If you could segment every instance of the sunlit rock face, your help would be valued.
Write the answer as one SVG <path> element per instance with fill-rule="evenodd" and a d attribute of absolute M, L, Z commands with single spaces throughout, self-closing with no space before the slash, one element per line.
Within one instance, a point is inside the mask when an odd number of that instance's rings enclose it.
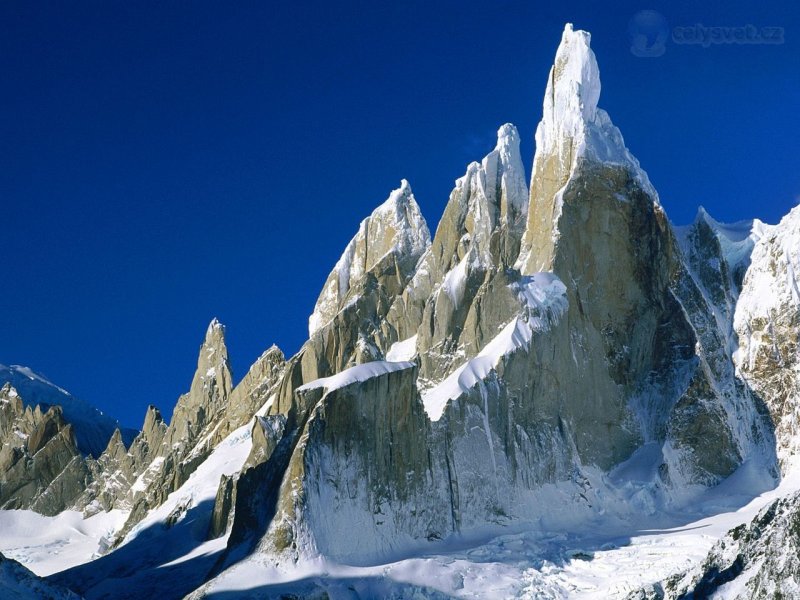
<path fill-rule="evenodd" d="M 22 396 L 9 384 L 5 384 L 0 390 L 0 492 L 0 507 L 4 509 L 29 508 L 46 515 L 54 515 L 75 505 L 87 484 L 91 482 L 91 476 L 85 460 L 78 449 L 73 429 L 64 419 L 61 407 L 53 406 L 43 413 L 38 405 L 33 409 L 24 406 Z"/>

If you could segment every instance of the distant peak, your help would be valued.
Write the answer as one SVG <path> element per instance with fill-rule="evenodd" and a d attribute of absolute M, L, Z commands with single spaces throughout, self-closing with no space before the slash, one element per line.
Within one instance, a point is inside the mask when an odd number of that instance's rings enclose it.
<path fill-rule="evenodd" d="M 698 208 L 694 223 L 696 224 L 702 222 L 707 223 L 712 226 L 717 225 L 717 223 L 710 215 L 704 207 L 701 204 Z"/>
<path fill-rule="evenodd" d="M 12 386 L 11 382 L 5 382 L 0 389 L 0 396 L 8 398 L 14 398 L 19 396 L 17 390 Z"/>

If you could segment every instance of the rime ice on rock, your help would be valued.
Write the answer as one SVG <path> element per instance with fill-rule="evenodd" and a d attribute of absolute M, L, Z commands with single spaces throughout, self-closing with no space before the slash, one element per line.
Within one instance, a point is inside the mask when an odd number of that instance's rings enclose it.
<path fill-rule="evenodd" d="M 328 277 L 309 320 L 309 332 L 310 336 L 326 324 L 339 312 L 352 286 L 381 260 L 391 253 L 413 267 L 430 244 L 430 233 L 408 182 L 403 178 L 400 187 L 392 192 L 386 201 L 375 209 L 372 214 L 361 222 L 357 233 L 348 244 L 341 257 Z"/>

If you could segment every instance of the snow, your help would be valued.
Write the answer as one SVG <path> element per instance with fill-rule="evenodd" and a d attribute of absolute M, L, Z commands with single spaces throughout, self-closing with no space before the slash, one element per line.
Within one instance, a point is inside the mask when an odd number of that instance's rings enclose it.
<path fill-rule="evenodd" d="M 166 501 L 160 506 L 153 510 L 131 530 L 124 543 L 128 544 L 142 532 L 154 525 L 163 523 L 177 511 L 182 514 L 204 502 L 214 501 L 222 474 L 229 476 L 241 469 L 251 449 L 251 422 L 232 432 L 217 446 L 206 460 L 191 474 L 186 482 L 177 490 L 169 495 Z"/>
<path fill-rule="evenodd" d="M 654 517 L 637 512 L 621 489 L 617 499 L 620 514 L 628 514 L 625 522 L 599 511 L 590 523 L 576 518 L 538 527 L 483 538 L 450 539 L 433 546 L 428 552 L 380 564 L 353 566 L 318 558 L 292 563 L 277 562 L 267 555 L 254 554 L 223 572 L 203 589 L 206 594 L 236 593 L 236 597 L 276 597 L 283 593 L 310 596 L 318 585 L 332 597 L 348 597 L 356 590 L 359 597 L 496 598 L 551 599 L 623 599 L 631 592 L 694 566 L 703 560 L 714 543 L 732 528 L 751 520 L 759 510 L 777 498 L 800 488 L 800 471 L 796 467 L 779 487 L 754 496 L 750 489 L 764 484 L 756 467 L 747 464 L 725 484 L 698 497 L 688 513 L 664 513 Z"/>
<path fill-rule="evenodd" d="M 456 204 L 460 220 L 456 224 L 464 234 L 459 243 L 469 248 L 455 268 L 446 274 L 441 287 L 450 297 L 454 305 L 458 304 L 462 297 L 468 273 L 478 267 L 489 268 L 494 264 L 491 247 L 492 237 L 501 228 L 522 233 L 527 222 L 529 195 L 526 176 L 519 149 L 519 135 L 513 124 L 505 124 L 498 129 L 496 147 L 479 162 L 471 162 L 467 167 L 465 175 L 457 179 L 448 204 Z"/>
<path fill-rule="evenodd" d="M 44 598 L 48 600 L 79 600 L 78 596 L 70 591 L 53 585 L 39 578 L 23 566 L 10 560 L 0 557 L 0 596 L 5 600 L 40 600 Z"/>
<path fill-rule="evenodd" d="M 86 560 L 74 561 L 78 566 L 54 578 L 60 583 L 79 588 L 89 597 L 139 598 L 148 597 L 179 597 L 198 587 L 227 542 L 227 534 L 217 539 L 208 540 L 210 522 L 221 475 L 232 476 L 241 469 L 251 449 L 251 424 L 248 423 L 229 434 L 179 488 L 168 496 L 163 504 L 149 511 L 144 519 L 134 526 L 118 547 L 89 564 L 81 565 Z M 65 564 L 54 571 L 72 565 Z M 65 552 L 71 552 L 71 547 L 66 547 Z M 111 531 L 120 531 L 118 526 Z M 99 546 L 94 538 L 94 547 Z M 100 539 L 101 550 L 104 540 Z"/>
<path fill-rule="evenodd" d="M 526 322 L 519 318 L 514 318 L 501 332 L 486 345 L 476 357 L 468 361 L 439 384 L 425 393 L 422 398 L 423 404 L 426 412 L 431 421 L 438 421 L 442 416 L 448 402 L 468 392 L 480 382 L 485 379 L 496 366 L 502 357 L 519 348 L 526 348 L 531 340 L 532 331 Z"/>
<path fill-rule="evenodd" d="M 374 361 L 368 363 L 357 365 L 332 376 L 315 380 L 297 388 L 297 392 L 303 392 L 315 389 L 323 388 L 327 392 L 344 387 L 353 383 L 366 381 L 371 378 L 398 371 L 416 367 L 415 363 L 407 362 Z"/>
<path fill-rule="evenodd" d="M 161 469 L 166 457 L 160 456 L 155 458 L 141 474 L 137 478 L 129 490 L 133 493 L 146 491 L 149 483 Z"/>
<path fill-rule="evenodd" d="M 4 365 L 0 365 L 0 369 L 12 369 L 33 381 L 37 381 L 53 388 L 65 395 L 69 395 L 69 392 L 56 385 L 41 375 L 35 372 L 28 367 L 17 365 L 11 365 L 11 367 L 5 367 Z"/>
<path fill-rule="evenodd" d="M 276 400 L 276 395 L 272 394 L 255 414 L 257 416 L 262 417 L 266 416 L 269 410 L 274 404 Z"/>
<path fill-rule="evenodd" d="M 486 174 L 485 181 L 489 184 L 484 188 L 487 196 L 495 194 L 498 172 L 500 176 L 501 195 L 506 201 L 509 206 L 514 208 L 523 217 L 521 224 L 524 226 L 528 208 L 529 194 L 526 176 L 520 152 L 520 136 L 514 124 L 506 123 L 499 128 L 497 134 L 497 143 L 495 149 L 483 159 L 481 165 Z"/>
<path fill-rule="evenodd" d="M 122 527 L 128 515 L 127 511 L 113 510 L 107 513 L 101 512 L 87 519 L 78 511 L 65 511 L 54 517 L 43 516 L 30 510 L 1 510 L 0 515 L 0 553 L 21 563 L 38 575 L 44 576 L 93 560 L 102 550 L 103 539 L 110 539 L 116 531 Z"/>
<path fill-rule="evenodd" d="M 698 210 L 697 220 L 703 219 L 715 233 L 719 241 L 723 256 L 732 271 L 749 266 L 753 248 L 758 241 L 773 230 L 774 226 L 768 225 L 757 219 L 741 221 L 729 224 L 720 222 L 712 218 L 702 206 Z"/>
<path fill-rule="evenodd" d="M 523 308 L 523 316 L 515 318 L 472 359 L 468 361 L 436 386 L 424 393 L 422 398 L 426 413 L 432 421 L 438 421 L 442 416 L 448 402 L 468 392 L 489 375 L 503 357 L 521 348 L 528 348 L 533 332 L 545 330 L 553 320 L 559 318 L 567 308 L 566 287 L 553 273 L 537 273 L 532 276 L 524 277 L 512 286 L 518 297 Z"/>
<path fill-rule="evenodd" d="M 392 362 L 401 362 L 410 361 L 416 355 L 416 349 L 417 335 L 415 335 L 402 341 L 395 342 L 389 349 L 386 354 L 386 360 Z"/>
<path fill-rule="evenodd" d="M 800 207 L 795 207 L 778 225 L 762 230 L 762 236 L 755 242 L 751 257 L 751 265 L 747 272 L 740 301 L 737 305 L 736 315 L 737 331 L 741 322 L 757 317 L 769 318 L 771 312 L 777 310 L 781 304 L 800 306 L 800 298 L 795 274 L 800 272 Z M 772 293 L 763 293 L 763 290 L 772 290 Z"/>
<path fill-rule="evenodd" d="M 467 266 L 470 260 L 469 253 L 458 263 L 456 267 L 447 272 L 441 285 L 440 290 L 448 295 L 454 307 L 458 307 L 463 297 L 466 288 L 467 276 Z"/>

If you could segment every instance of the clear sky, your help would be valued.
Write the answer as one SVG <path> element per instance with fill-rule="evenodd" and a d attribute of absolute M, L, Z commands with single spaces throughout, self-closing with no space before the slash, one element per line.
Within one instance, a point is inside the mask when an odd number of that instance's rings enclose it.
<path fill-rule="evenodd" d="M 521 132 L 523 157 L 529 169 L 547 74 L 565 22 L 592 32 L 603 85 L 600 101 L 655 184 L 672 221 L 691 222 L 700 203 L 721 221 L 758 217 L 774 223 L 800 200 L 800 173 L 796 144 L 800 136 L 800 11 L 795 2 L 540 3 L 529 0 L 451 1 L 224 1 L 6 0 L 0 4 L 0 188 L 3 290 L 0 294 L 0 363 L 28 365 L 131 426 L 141 426 L 146 404 L 155 403 L 169 416 L 179 394 L 188 389 L 205 328 L 214 315 L 225 323 L 235 380 L 273 342 L 292 355 L 305 340 L 307 319 L 326 276 L 362 219 L 407 177 L 433 230 L 456 178 L 492 148 L 497 126 L 512 121 Z M 696 25 L 783 27 L 782 44 L 678 44 L 671 35 Z M 660 57 L 636 57 L 630 33 L 650 33 L 645 49 L 656 43 L 661 29 L 669 34 Z M 643 8 L 662 14 L 664 25 L 638 16 Z"/>

